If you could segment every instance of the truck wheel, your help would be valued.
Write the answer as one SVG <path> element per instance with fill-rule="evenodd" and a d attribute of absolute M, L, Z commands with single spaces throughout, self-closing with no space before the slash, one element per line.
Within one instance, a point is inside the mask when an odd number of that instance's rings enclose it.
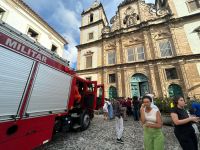
<path fill-rule="evenodd" d="M 87 129 L 89 127 L 90 123 L 90 117 L 88 113 L 87 112 L 86 110 L 81 116 L 81 130 L 83 131 Z"/>

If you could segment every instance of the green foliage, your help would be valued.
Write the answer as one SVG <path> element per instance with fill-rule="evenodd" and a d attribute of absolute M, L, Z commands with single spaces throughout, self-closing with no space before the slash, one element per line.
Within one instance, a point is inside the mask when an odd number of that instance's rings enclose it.
<path fill-rule="evenodd" d="M 173 102 L 173 98 L 155 98 L 154 100 L 154 104 L 159 108 L 160 112 L 164 114 L 169 113 L 170 113 L 171 107 L 172 109 Z M 194 101 L 200 103 L 200 100 L 198 99 L 195 99 L 191 100 L 186 100 L 186 109 L 190 110 L 191 108 L 191 106 Z"/>
<path fill-rule="evenodd" d="M 154 100 L 154 104 L 158 107 L 161 113 L 170 113 L 171 108 L 173 103 L 173 99 L 171 98 L 155 98 Z"/>

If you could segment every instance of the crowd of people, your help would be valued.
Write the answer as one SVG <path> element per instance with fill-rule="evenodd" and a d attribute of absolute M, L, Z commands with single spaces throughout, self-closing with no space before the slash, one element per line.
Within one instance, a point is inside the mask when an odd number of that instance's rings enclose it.
<path fill-rule="evenodd" d="M 135 96 L 132 98 L 128 98 L 106 99 L 103 109 L 104 113 L 104 119 L 111 119 L 115 118 L 117 142 L 123 144 L 124 142 L 122 138 L 124 128 L 123 121 L 127 120 L 127 116 L 133 116 L 135 121 L 140 121 L 143 127 L 144 141 L 144 150 L 164 150 L 164 141 L 166 140 L 162 131 L 163 124 L 161 114 L 158 107 L 153 103 L 153 98 L 151 94 L 147 94 L 141 98 Z M 198 144 L 197 135 L 195 134 L 195 130 L 193 124 L 199 122 L 200 122 L 200 103 L 193 102 L 191 106 L 190 113 L 185 109 L 186 103 L 182 96 L 175 96 L 173 102 L 173 107 L 170 114 L 172 120 L 174 124 L 174 133 L 181 146 L 183 150 L 198 150 Z"/>
<path fill-rule="evenodd" d="M 109 99 L 105 98 L 105 100 L 103 108 L 104 119 L 106 120 L 109 119 L 114 119 L 113 106 L 115 101 L 119 101 L 123 114 L 123 118 L 126 122 L 127 118 L 127 116 L 133 116 L 134 118 L 134 120 L 139 121 L 139 109 L 142 103 L 142 101 L 140 98 L 139 100 L 137 96 L 136 96 L 132 98 L 125 98 Z"/>

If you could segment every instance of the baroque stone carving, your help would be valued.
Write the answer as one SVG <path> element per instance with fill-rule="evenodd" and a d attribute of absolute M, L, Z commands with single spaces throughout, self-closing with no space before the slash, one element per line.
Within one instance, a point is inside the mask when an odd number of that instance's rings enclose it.
<path fill-rule="evenodd" d="M 111 28 L 111 32 L 112 32 L 119 29 L 120 27 L 119 14 L 118 13 L 113 17 L 111 18 L 110 23 L 112 24 Z"/>
<path fill-rule="evenodd" d="M 168 8 L 164 9 L 159 9 L 161 10 L 156 9 L 156 6 L 154 4 L 150 3 L 146 3 L 143 1 L 140 2 L 141 6 L 140 4 L 141 13 L 144 19 L 143 21 L 151 20 L 166 16 L 166 15 L 170 14 L 170 12 Z"/>
<path fill-rule="evenodd" d="M 139 20 L 139 15 L 135 13 L 135 10 L 130 6 L 126 9 L 125 14 L 125 16 L 123 20 L 123 23 L 127 25 L 127 27 L 137 24 Z"/>
<path fill-rule="evenodd" d="M 95 52 L 89 51 L 88 51 L 83 55 L 86 56 L 91 55 Z"/>
<path fill-rule="evenodd" d="M 106 42 L 104 46 L 104 49 L 109 50 L 109 49 L 113 49 L 117 46 L 116 45 L 114 41 L 109 41 L 111 42 Z"/>
<path fill-rule="evenodd" d="M 121 2 L 119 6 L 124 6 L 133 2 L 137 0 L 124 0 L 122 3 Z"/>
<path fill-rule="evenodd" d="M 171 33 L 167 31 L 160 30 L 159 32 L 158 30 L 157 34 L 156 32 L 153 38 L 156 39 L 165 38 L 171 36 Z"/>
<path fill-rule="evenodd" d="M 128 46 L 134 44 L 136 44 L 139 43 L 137 44 L 142 43 L 144 42 L 144 40 L 141 34 L 140 35 L 136 35 L 122 38 L 122 41 L 124 46 Z"/>
<path fill-rule="evenodd" d="M 109 33 L 111 30 L 110 26 L 105 26 L 102 30 L 102 34 Z"/>

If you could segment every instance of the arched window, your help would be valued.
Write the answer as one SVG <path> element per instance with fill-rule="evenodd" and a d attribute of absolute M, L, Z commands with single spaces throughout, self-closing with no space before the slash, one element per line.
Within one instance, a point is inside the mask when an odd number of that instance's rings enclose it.
<path fill-rule="evenodd" d="M 94 16 L 92 12 L 90 15 L 90 22 L 94 22 L 93 21 L 94 17 L 93 19 Z"/>

